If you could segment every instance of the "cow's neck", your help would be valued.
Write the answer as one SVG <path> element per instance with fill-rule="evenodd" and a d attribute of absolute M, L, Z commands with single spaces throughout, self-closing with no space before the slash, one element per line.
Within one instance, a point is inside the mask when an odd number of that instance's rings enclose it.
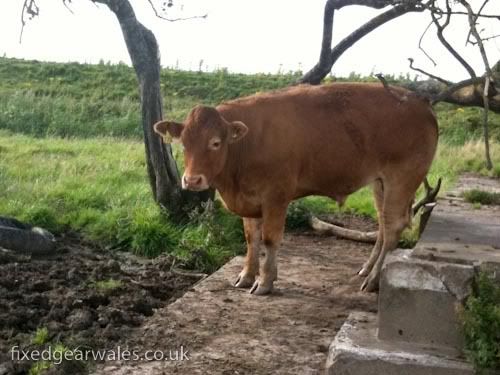
<path fill-rule="evenodd" d="M 214 186 L 219 192 L 223 198 L 229 194 L 233 194 L 241 191 L 240 181 L 245 169 L 247 162 L 245 155 L 247 143 L 242 140 L 236 144 L 229 147 L 225 165 L 221 173 L 214 179 Z"/>

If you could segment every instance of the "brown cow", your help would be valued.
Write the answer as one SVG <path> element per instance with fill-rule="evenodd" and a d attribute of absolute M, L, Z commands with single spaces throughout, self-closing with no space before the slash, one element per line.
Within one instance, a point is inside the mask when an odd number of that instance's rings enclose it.
<path fill-rule="evenodd" d="M 395 88 L 387 89 L 378 84 L 335 83 L 331 85 L 315 86 L 302 85 L 279 91 L 251 96 L 224 103 L 216 107 L 198 106 L 191 111 L 184 124 L 165 121 L 154 124 L 155 131 L 163 136 L 180 139 L 184 147 L 185 171 L 182 180 L 183 187 L 192 190 L 201 190 L 213 187 L 218 190 L 227 208 L 243 218 L 247 247 L 247 253 L 244 267 L 235 283 L 235 287 L 252 287 L 249 292 L 260 295 L 270 293 L 277 276 L 276 254 L 283 236 L 287 207 L 292 200 L 311 195 L 323 195 L 341 202 L 350 194 L 368 184 L 373 185 L 379 224 L 379 236 L 370 256 L 359 274 L 367 277 L 362 286 L 362 290 L 373 291 L 378 287 L 379 275 L 386 253 L 396 247 L 402 230 L 411 222 L 410 209 L 417 189 L 428 172 L 436 149 L 438 133 L 436 119 L 428 102 L 403 89 Z M 259 245 L 262 238 L 266 249 L 265 261 L 259 272 Z"/>

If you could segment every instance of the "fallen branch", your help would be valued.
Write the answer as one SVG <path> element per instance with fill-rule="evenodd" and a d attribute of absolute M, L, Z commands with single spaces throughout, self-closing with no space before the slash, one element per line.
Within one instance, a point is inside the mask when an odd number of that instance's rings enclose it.
<path fill-rule="evenodd" d="M 199 279 L 203 279 L 209 276 L 205 273 L 193 272 L 189 271 L 185 271 L 172 267 L 171 269 L 170 267 L 170 272 L 176 275 L 182 276 L 185 277 L 189 277 Z"/>
<path fill-rule="evenodd" d="M 412 209 L 413 215 L 414 216 L 418 213 L 419 209 L 429 204 L 434 203 L 436 202 L 438 193 L 439 193 L 441 186 L 442 180 L 440 177 L 438 180 L 435 187 L 433 189 L 430 185 L 426 177 L 423 182 L 426 193 L 424 197 L 418 202 L 414 205 Z"/>
<path fill-rule="evenodd" d="M 335 235 L 337 237 L 360 242 L 371 243 L 375 243 L 378 235 L 378 231 L 364 232 L 346 228 L 323 221 L 314 216 L 310 216 L 309 223 L 312 229 L 321 234 Z M 441 187 L 442 180 L 440 177 L 438 180 L 435 187 L 430 186 L 427 178 L 423 181 L 426 194 L 422 199 L 413 206 L 412 211 L 413 216 L 416 216 L 420 209 L 422 209 L 419 224 L 419 234 L 422 233 L 436 204 L 437 196 Z"/>
<path fill-rule="evenodd" d="M 437 204 L 436 202 L 430 202 L 432 203 L 427 203 L 423 206 L 421 216 L 420 214 L 419 229 L 418 227 L 419 236 L 421 236 L 423 232 L 424 231 L 428 221 L 433 210 Z"/>
<path fill-rule="evenodd" d="M 381 82 L 383 86 L 393 98 L 397 100 L 400 104 L 408 99 L 406 95 L 401 96 L 399 93 L 395 93 L 393 89 L 392 90 L 382 73 L 377 73 L 379 74 L 375 74 L 375 75 Z"/>
<path fill-rule="evenodd" d="M 310 216 L 309 223 L 313 230 L 322 234 L 327 234 L 334 235 L 337 237 L 356 241 L 360 242 L 371 243 L 375 243 L 377 238 L 378 231 L 366 232 L 344 228 L 323 221 L 317 218 L 318 217 Z"/>

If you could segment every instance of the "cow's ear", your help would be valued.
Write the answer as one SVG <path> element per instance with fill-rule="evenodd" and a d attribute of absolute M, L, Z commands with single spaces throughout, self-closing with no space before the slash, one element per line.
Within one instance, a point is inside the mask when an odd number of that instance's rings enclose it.
<path fill-rule="evenodd" d="M 229 124 L 229 143 L 233 143 L 238 141 L 242 139 L 247 133 L 248 132 L 248 128 L 243 122 L 239 121 L 234 121 L 230 123 Z"/>
<path fill-rule="evenodd" d="M 165 143 L 169 143 L 171 139 L 177 140 L 179 139 L 184 128 L 184 124 L 168 121 L 161 121 L 156 123 L 155 123 L 153 127 L 155 132 L 162 136 Z"/>

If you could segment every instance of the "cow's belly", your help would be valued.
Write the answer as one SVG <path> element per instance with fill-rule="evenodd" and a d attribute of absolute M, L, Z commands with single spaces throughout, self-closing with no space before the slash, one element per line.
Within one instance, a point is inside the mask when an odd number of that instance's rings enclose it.
<path fill-rule="evenodd" d="M 333 174 L 324 173 L 324 174 L 313 176 L 307 179 L 299 180 L 299 184 L 294 199 L 296 199 L 312 195 L 326 196 L 335 200 L 340 204 L 342 204 L 348 196 L 363 187 L 368 185 L 374 181 L 377 177 L 375 173 L 354 173 L 348 176 L 340 176 Z"/>
<path fill-rule="evenodd" d="M 231 195 L 224 194 L 220 192 L 221 194 L 222 201 L 226 209 L 237 215 L 241 217 L 256 218 L 262 217 L 262 203 L 260 197 L 256 195 L 248 196 L 249 195 L 240 194 L 235 196 Z"/>

